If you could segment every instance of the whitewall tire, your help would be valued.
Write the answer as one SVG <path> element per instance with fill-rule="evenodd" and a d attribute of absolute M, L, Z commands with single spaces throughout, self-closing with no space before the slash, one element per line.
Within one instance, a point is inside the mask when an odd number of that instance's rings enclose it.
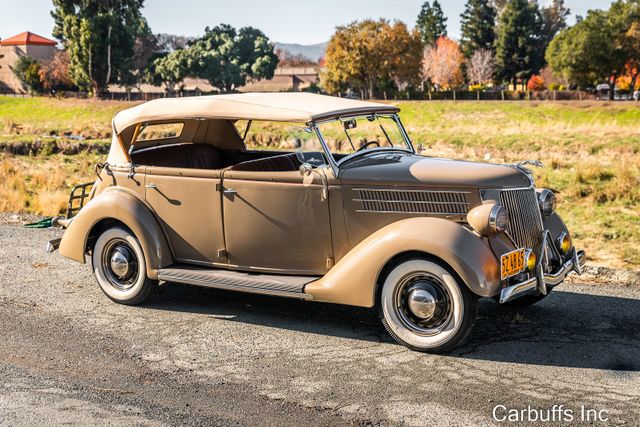
<path fill-rule="evenodd" d="M 144 255 L 141 245 L 130 231 L 122 227 L 114 227 L 106 230 L 99 236 L 95 244 L 92 255 L 92 265 L 96 278 L 101 289 L 109 298 L 118 303 L 130 305 L 139 304 L 146 300 L 157 286 L 157 282 L 148 278 L 146 274 L 146 264 Z"/>
<path fill-rule="evenodd" d="M 379 310 L 382 323 L 393 338 L 400 343 L 414 350 L 429 352 L 442 352 L 447 351 L 461 344 L 467 338 L 475 321 L 477 310 L 477 299 L 460 279 L 448 269 L 436 262 L 424 259 L 409 259 L 395 266 L 385 278 L 379 294 Z"/>

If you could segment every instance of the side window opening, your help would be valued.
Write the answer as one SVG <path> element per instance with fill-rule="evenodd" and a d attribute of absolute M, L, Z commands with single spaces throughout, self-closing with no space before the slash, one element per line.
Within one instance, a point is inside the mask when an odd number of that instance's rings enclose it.
<path fill-rule="evenodd" d="M 181 135 L 184 127 L 184 123 L 164 123 L 162 124 L 153 124 L 144 126 L 137 137 L 135 142 L 142 142 L 175 138 L 179 138 Z"/>

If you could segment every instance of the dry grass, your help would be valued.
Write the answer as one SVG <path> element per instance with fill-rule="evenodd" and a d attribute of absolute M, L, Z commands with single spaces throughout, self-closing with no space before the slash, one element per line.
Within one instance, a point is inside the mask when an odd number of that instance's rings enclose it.
<path fill-rule="evenodd" d="M 85 154 L 71 157 L 60 155 L 50 156 L 43 158 L 28 156 L 14 156 L 6 154 L 0 154 L 0 212 L 25 212 L 52 215 L 60 214 L 65 212 L 70 188 L 77 183 L 91 181 L 94 177 L 93 164 L 101 160 L 96 156 Z"/>

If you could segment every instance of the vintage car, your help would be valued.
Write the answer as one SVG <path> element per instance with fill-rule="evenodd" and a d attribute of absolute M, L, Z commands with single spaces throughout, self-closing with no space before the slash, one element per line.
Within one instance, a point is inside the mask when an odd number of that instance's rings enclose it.
<path fill-rule="evenodd" d="M 301 93 L 241 94 L 154 100 L 117 113 L 113 120 L 113 140 L 106 163 L 98 165 L 96 183 L 80 185 L 72 193 L 67 219 L 56 221 L 66 229 L 61 240 L 50 241 L 50 249 L 82 264 L 88 256 L 100 287 L 115 303 L 138 304 L 146 300 L 161 281 L 372 308 L 376 308 L 386 329 L 398 342 L 418 351 L 447 351 L 460 344 L 469 333 L 476 317 L 477 299 L 487 296 L 505 304 L 530 305 L 542 299 L 572 271 L 580 274 L 586 255 L 573 246 L 568 230 L 557 213 L 554 192 L 535 188 L 531 172 L 523 165 L 501 165 L 432 158 L 418 155 L 393 105 Z"/>

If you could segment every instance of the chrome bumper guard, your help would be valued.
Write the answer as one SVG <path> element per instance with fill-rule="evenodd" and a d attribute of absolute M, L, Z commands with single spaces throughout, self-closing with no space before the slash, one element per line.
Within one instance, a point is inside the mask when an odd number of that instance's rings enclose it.
<path fill-rule="evenodd" d="M 536 276 L 520 283 L 502 289 L 500 296 L 500 303 L 505 303 L 526 295 L 534 295 L 539 294 L 546 295 L 548 288 L 552 288 L 562 282 L 568 274 L 574 271 L 581 276 L 586 260 L 586 256 L 583 250 L 578 251 L 574 247 L 572 257 L 561 266 L 556 272 L 550 273 L 543 273 L 540 264 L 536 272 Z"/>

